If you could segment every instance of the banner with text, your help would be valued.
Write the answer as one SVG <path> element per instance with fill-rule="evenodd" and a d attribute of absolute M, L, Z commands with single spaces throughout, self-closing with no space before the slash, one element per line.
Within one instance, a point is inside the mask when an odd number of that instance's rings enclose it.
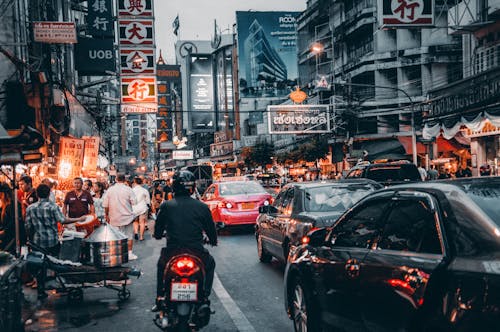
<path fill-rule="evenodd" d="M 83 165 L 82 170 L 83 176 L 95 178 L 96 176 L 99 148 L 99 137 L 89 136 L 85 136 L 81 138 L 83 138 L 84 142 L 84 154 Z"/>
<path fill-rule="evenodd" d="M 212 61 L 208 58 L 192 58 L 195 60 L 191 63 L 190 86 L 190 100 L 189 109 L 191 110 L 190 114 L 191 130 L 194 132 L 210 132 L 214 131 L 215 125 L 214 92 L 212 72 Z"/>
<path fill-rule="evenodd" d="M 59 176 L 64 179 L 72 178 L 80 175 L 83 164 L 84 154 L 84 146 L 85 144 L 83 139 L 72 138 L 68 137 L 61 137 L 59 147 L 60 151 L 59 156 Z"/>
<path fill-rule="evenodd" d="M 330 122 L 329 105 L 271 105 L 267 107 L 269 123 L 269 134 L 300 134 L 323 133 L 330 133 Z"/>
<path fill-rule="evenodd" d="M 88 1 L 88 5 L 87 7 L 88 11 L 87 20 L 87 30 L 89 34 L 95 37 L 114 37 L 114 26 L 112 6 L 112 0 L 95 0 L 93 1 Z"/>

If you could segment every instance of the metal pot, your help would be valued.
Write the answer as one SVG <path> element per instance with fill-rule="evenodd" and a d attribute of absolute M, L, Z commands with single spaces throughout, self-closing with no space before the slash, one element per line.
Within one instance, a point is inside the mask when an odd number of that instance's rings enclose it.
<path fill-rule="evenodd" d="M 88 238 L 84 239 L 83 253 L 84 261 L 93 264 L 98 267 L 110 267 L 119 266 L 124 263 L 128 263 L 128 238 L 116 228 L 106 223 L 97 228 Z"/>

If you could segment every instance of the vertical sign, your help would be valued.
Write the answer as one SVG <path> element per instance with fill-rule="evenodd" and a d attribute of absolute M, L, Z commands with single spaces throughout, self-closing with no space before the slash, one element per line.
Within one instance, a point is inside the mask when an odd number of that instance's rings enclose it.
<path fill-rule="evenodd" d="M 84 153 L 84 140 L 75 138 L 65 137 L 61 137 L 60 140 L 59 168 L 59 176 L 62 178 L 71 178 L 80 175 L 81 169 L 83 165 Z"/>
<path fill-rule="evenodd" d="M 152 0 L 118 0 L 118 12 L 120 16 L 153 16 L 152 4 Z"/>
<path fill-rule="evenodd" d="M 190 84 L 190 105 L 191 111 L 190 116 L 191 128 L 193 132 L 213 132 L 215 128 L 214 91 L 212 73 L 212 64 L 210 58 L 195 58 L 191 65 Z"/>
<path fill-rule="evenodd" d="M 158 97 L 157 131 L 157 143 L 172 141 L 173 131 L 173 114 L 174 106 L 172 103 L 172 99 L 171 88 L 174 83 L 180 83 L 180 66 L 176 65 L 164 65 L 161 64 L 157 65 Z M 169 151 L 160 150 L 160 143 L 158 147 L 158 153 L 165 153 Z"/>
<path fill-rule="evenodd" d="M 87 30 L 89 34 L 95 37 L 114 37 L 114 28 L 112 10 L 112 0 L 88 0 Z"/>
<path fill-rule="evenodd" d="M 99 137 L 89 136 L 85 136 L 81 138 L 83 138 L 84 142 L 84 154 L 82 171 L 83 175 L 88 177 L 92 177 L 92 178 L 96 176 L 99 148 Z"/>

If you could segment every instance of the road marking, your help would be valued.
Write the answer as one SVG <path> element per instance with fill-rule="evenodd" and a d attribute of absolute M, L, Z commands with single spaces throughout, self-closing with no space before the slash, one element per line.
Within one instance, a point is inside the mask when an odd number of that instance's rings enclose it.
<path fill-rule="evenodd" d="M 254 328 L 226 290 L 217 275 L 215 273 L 214 278 L 213 289 L 219 299 L 233 321 L 238 331 L 245 332 L 257 332 Z"/>

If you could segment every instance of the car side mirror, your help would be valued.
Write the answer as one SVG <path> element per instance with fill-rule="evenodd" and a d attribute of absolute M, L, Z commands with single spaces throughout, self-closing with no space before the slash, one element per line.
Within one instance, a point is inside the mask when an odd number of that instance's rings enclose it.
<path fill-rule="evenodd" d="M 315 247 L 322 246 L 325 242 L 326 237 L 327 233 L 327 228 L 319 228 L 311 231 L 307 233 L 307 235 L 302 239 L 302 243 L 304 244 L 308 244 Z"/>

